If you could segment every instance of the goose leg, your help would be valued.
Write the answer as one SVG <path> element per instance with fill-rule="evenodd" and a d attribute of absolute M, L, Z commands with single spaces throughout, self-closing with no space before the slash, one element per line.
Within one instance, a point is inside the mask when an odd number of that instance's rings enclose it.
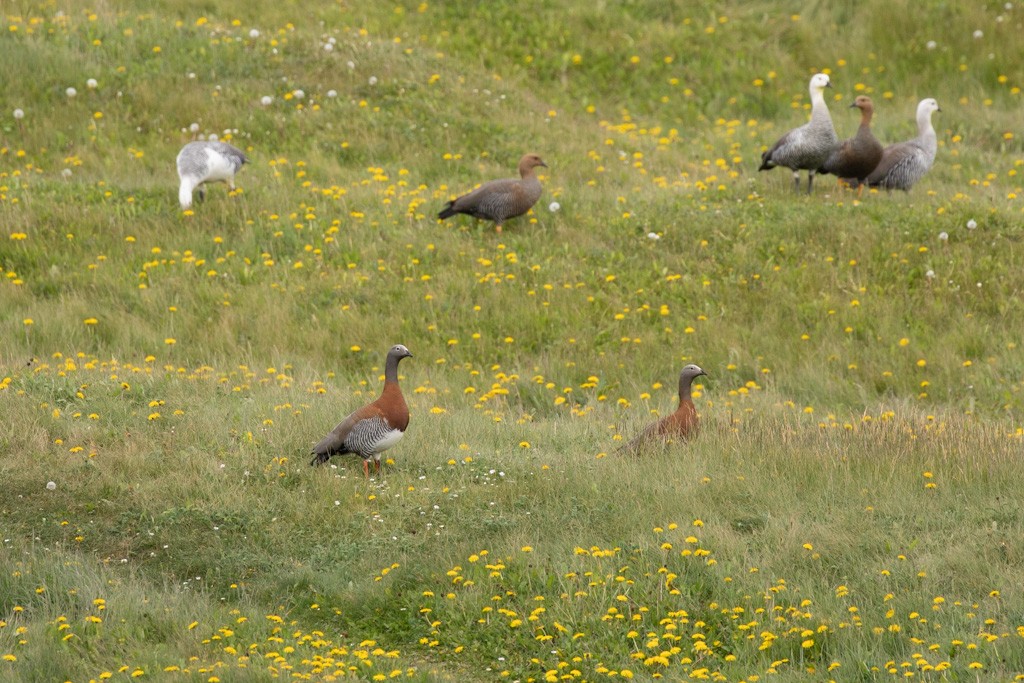
<path fill-rule="evenodd" d="M 800 178 L 799 171 L 793 171 L 794 191 L 799 192 Z"/>
<path fill-rule="evenodd" d="M 369 479 L 369 460 L 365 459 L 364 458 L 363 466 L 365 478 Z"/>
<path fill-rule="evenodd" d="M 813 170 L 809 171 L 808 179 L 807 194 L 810 195 L 812 190 L 813 180 L 815 173 Z"/>

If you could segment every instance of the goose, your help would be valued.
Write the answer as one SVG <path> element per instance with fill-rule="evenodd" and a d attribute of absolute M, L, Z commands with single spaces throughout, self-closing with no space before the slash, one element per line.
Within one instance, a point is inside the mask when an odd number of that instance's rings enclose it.
<path fill-rule="evenodd" d="M 504 221 L 522 215 L 529 211 L 538 200 L 542 192 L 542 187 L 533 169 L 548 166 L 536 153 L 529 153 L 521 158 L 518 166 L 520 177 L 494 180 L 485 183 L 470 192 L 450 201 L 438 214 L 438 218 L 442 220 L 459 213 L 471 215 L 476 218 L 493 221 L 496 232 L 501 232 Z"/>
<path fill-rule="evenodd" d="M 917 108 L 916 118 L 918 129 L 918 136 L 911 140 L 891 145 L 884 149 L 879 163 L 865 181 L 872 187 L 883 187 L 889 190 L 896 189 L 908 191 L 929 171 L 934 162 L 937 151 L 937 136 L 931 122 L 932 114 L 941 110 L 936 100 L 932 98 L 922 99 Z"/>
<path fill-rule="evenodd" d="M 777 166 L 783 166 L 792 170 L 795 190 L 799 192 L 800 178 L 800 170 L 808 170 L 807 194 L 811 193 L 814 175 L 831 153 L 839 144 L 823 93 L 825 88 L 832 87 L 829 76 L 819 72 L 810 79 L 809 88 L 812 106 L 811 117 L 809 122 L 784 134 L 771 148 L 762 154 L 762 163 L 758 171 L 769 170 Z"/>

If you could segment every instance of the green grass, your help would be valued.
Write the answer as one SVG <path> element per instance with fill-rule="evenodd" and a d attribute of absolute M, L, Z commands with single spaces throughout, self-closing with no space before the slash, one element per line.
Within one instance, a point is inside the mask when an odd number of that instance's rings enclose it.
<path fill-rule="evenodd" d="M 912 2 L 666 4 L 662 3 L 338 3 L 298 10 L 286 3 L 5 3 L 0 44 L 0 596 L 0 680 L 188 680 L 604 680 L 613 678 L 744 681 L 1011 680 L 1024 674 L 1024 501 L 1018 481 L 1024 390 L 1020 349 L 1021 200 L 1019 118 L 1024 57 L 1015 10 L 952 4 L 922 13 Z M 806 118 L 808 77 L 821 69 L 833 75 L 832 117 L 842 138 L 858 123 L 844 106 L 861 92 L 876 99 L 875 133 L 887 143 L 914 136 L 914 107 L 926 95 L 940 101 L 938 162 L 912 193 L 852 195 L 821 177 L 811 198 L 792 193 L 789 173 L 756 173 L 762 149 Z M 382 476 L 366 482 L 357 459 L 311 470 L 307 450 L 344 415 L 379 392 L 385 349 L 400 341 L 416 355 L 400 366 L 413 421 Z M 499 235 L 467 218 L 433 219 L 446 200 L 488 178 L 508 176 L 527 150 L 547 160 L 542 201 Z M 232 195 L 219 185 L 191 213 L 179 211 L 174 158 L 192 126 L 245 148 L 251 159 Z M 634 460 L 615 453 L 618 444 L 673 407 L 677 373 L 689 361 L 709 371 L 695 398 L 704 428 L 692 443 L 655 446 Z"/>

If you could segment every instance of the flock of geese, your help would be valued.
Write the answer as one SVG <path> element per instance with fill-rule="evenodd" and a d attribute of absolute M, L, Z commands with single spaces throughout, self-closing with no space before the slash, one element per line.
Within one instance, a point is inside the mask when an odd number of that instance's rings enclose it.
<path fill-rule="evenodd" d="M 799 191 L 801 169 L 808 172 L 807 193 L 811 192 L 815 173 L 834 174 L 844 182 L 862 190 L 864 185 L 907 191 L 925 175 L 933 165 L 937 150 L 937 136 L 931 122 L 932 113 L 942 110 L 934 98 L 922 99 L 918 105 L 916 117 L 918 136 L 910 140 L 884 147 L 870 131 L 874 105 L 868 96 L 858 96 L 852 106 L 861 110 L 861 122 L 856 135 L 846 140 L 839 142 L 824 96 L 824 89 L 832 87 L 829 76 L 820 72 L 812 77 L 809 85 L 812 107 L 810 121 L 784 134 L 770 149 L 763 153 L 760 170 L 769 170 L 778 166 L 789 168 L 793 172 L 794 188 Z"/>
<path fill-rule="evenodd" d="M 832 174 L 861 191 L 864 185 L 907 191 L 931 169 L 937 152 L 937 136 L 931 122 L 932 113 L 942 111 L 934 98 L 920 100 L 916 117 L 919 136 L 884 148 L 871 131 L 873 104 L 868 96 L 858 96 L 851 106 L 861 110 L 861 122 L 856 134 L 847 140 L 838 139 L 823 92 L 832 86 L 828 74 L 818 73 L 811 78 L 809 86 L 812 107 L 810 121 L 787 132 L 762 154 L 761 171 L 783 166 L 792 170 L 795 190 L 799 190 L 801 169 L 808 172 L 807 193 L 811 193 L 815 173 Z M 527 213 L 540 198 L 542 188 L 534 169 L 548 166 L 537 154 L 531 153 L 521 157 L 518 168 L 520 177 L 488 181 L 471 191 L 448 202 L 438 215 L 441 220 L 460 213 L 492 222 L 499 233 L 505 221 Z M 195 190 L 204 199 L 204 184 L 224 181 L 233 191 L 235 175 L 248 160 L 244 152 L 230 144 L 219 141 L 194 141 L 185 145 L 176 157 L 179 180 L 179 202 L 183 210 L 191 209 Z"/>
<path fill-rule="evenodd" d="M 854 137 L 839 141 L 823 93 L 832 84 L 827 74 L 818 73 L 810 79 L 811 115 L 809 122 L 789 131 L 762 155 L 761 171 L 781 166 L 792 170 L 795 190 L 800 190 L 800 170 L 808 171 L 807 193 L 811 192 L 815 174 L 831 174 L 861 191 L 864 186 L 909 190 L 932 167 L 937 149 L 937 137 L 931 122 L 932 113 L 940 110 L 935 99 L 922 99 L 917 108 L 918 137 L 884 148 L 871 131 L 873 104 L 868 96 L 858 96 L 852 105 L 861 111 L 861 122 Z M 313 448 L 311 465 L 325 464 L 335 455 L 354 454 L 362 458 L 364 474 L 369 477 L 370 462 L 379 473 L 381 454 L 401 440 L 409 423 L 409 410 L 398 384 L 398 363 L 413 354 L 403 345 L 397 343 L 386 355 L 384 388 L 378 399 L 352 412 Z M 492 180 L 448 202 L 437 216 L 442 220 L 460 213 L 492 222 L 499 233 L 505 221 L 526 214 L 540 198 L 543 188 L 534 170 L 548 165 L 537 154 L 529 153 L 519 159 L 519 178 Z M 237 148 L 222 141 L 195 141 L 184 145 L 176 160 L 180 180 L 179 201 L 182 209 L 191 209 L 195 190 L 203 199 L 205 183 L 224 182 L 234 190 L 234 176 L 249 159 Z M 618 450 L 634 453 L 651 439 L 686 438 L 696 432 L 700 422 L 691 398 L 691 385 L 696 377 L 707 375 L 698 365 L 685 365 L 679 376 L 678 409 L 650 425 Z"/>

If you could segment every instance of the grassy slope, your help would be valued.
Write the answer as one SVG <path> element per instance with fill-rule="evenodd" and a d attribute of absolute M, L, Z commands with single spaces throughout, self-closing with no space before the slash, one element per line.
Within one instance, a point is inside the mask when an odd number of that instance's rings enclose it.
<path fill-rule="evenodd" d="M 187 680 L 249 680 L 286 671 L 464 679 L 683 675 L 737 679 L 774 672 L 789 680 L 862 679 L 975 675 L 977 665 L 1001 680 L 1023 671 L 1021 575 L 1022 503 L 1016 476 L 1021 430 L 1019 183 L 1020 21 L 1013 10 L 949 7 L 919 17 L 908 2 L 790 7 L 770 2 L 675 6 L 663 2 L 540 4 L 530 13 L 506 4 L 327 6 L 300 13 L 281 3 L 247 3 L 231 10 L 181 1 L 125 10 L 8 3 L 0 49 L 0 162 L 2 383 L 0 653 L 7 678 L 85 680 L 179 667 Z M 792 195 L 788 173 L 755 174 L 761 148 L 805 117 L 807 76 L 823 68 L 834 74 L 833 117 L 842 136 L 857 123 L 844 106 L 860 90 L 876 98 L 879 138 L 910 138 L 917 99 L 937 97 L 938 165 L 910 195 L 852 197 L 822 179 L 811 199 Z M 362 483 L 355 462 L 312 472 L 304 450 L 350 408 L 378 391 L 382 350 L 400 340 L 417 355 L 401 366 L 414 421 L 384 482 Z M 538 150 L 551 166 L 535 216 L 511 223 L 501 237 L 467 220 L 433 221 L 442 201 L 485 178 L 506 175 L 524 150 Z M 191 122 L 247 148 L 253 159 L 232 198 L 217 186 L 191 216 L 177 210 L 172 160 Z M 697 401 L 707 428 L 681 458 L 676 445 L 635 464 L 613 455 L 616 440 L 672 406 L 675 375 L 685 360 L 699 362 L 711 375 Z"/>

